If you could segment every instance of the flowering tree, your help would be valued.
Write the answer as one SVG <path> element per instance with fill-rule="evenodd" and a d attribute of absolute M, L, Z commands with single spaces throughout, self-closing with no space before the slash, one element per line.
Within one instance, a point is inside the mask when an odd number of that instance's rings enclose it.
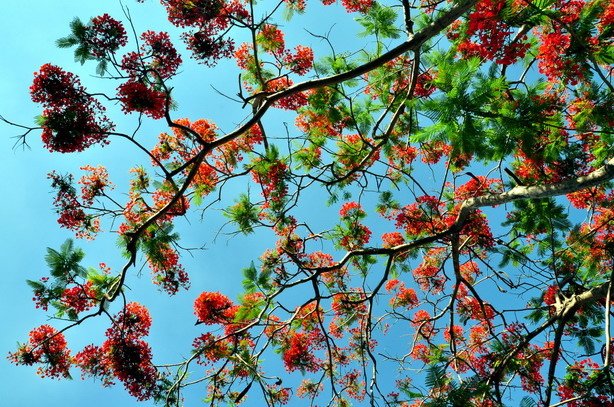
<path fill-rule="evenodd" d="M 300 44 L 286 44 L 283 26 L 323 6 L 314 0 L 251 1 L 247 0 L 163 0 L 172 32 L 135 32 L 128 9 L 122 18 L 103 14 L 86 21 L 75 19 L 58 46 L 74 49 L 76 61 L 95 65 L 97 76 L 117 83 L 114 95 L 89 91 L 77 76 L 49 62 L 36 71 L 30 91 L 33 101 L 43 106 L 35 128 L 11 123 L 24 129 L 21 141 L 40 130 L 43 144 L 53 154 L 74 153 L 110 143 L 121 143 L 135 151 L 130 184 L 114 186 L 105 167 L 84 164 L 77 182 L 72 174 L 49 173 L 59 225 L 82 239 L 118 239 L 124 264 L 109 252 L 107 264 L 87 268 L 82 264 L 84 253 L 72 239 L 46 253 L 50 274 L 30 283 L 37 306 L 58 320 L 38 327 L 8 356 L 15 364 L 36 365 L 41 376 L 66 379 L 74 369 L 109 386 L 119 381 L 136 400 L 153 399 L 165 406 L 181 405 L 186 386 L 205 386 L 206 403 L 223 406 L 255 399 L 258 405 L 281 405 L 296 397 L 311 405 L 478 406 L 516 405 L 573 406 L 614 405 L 614 355 L 611 324 L 614 280 L 614 121 L 612 83 L 614 3 L 604 0 L 492 0 L 428 1 L 321 0 L 324 5 L 349 13 L 364 44 L 357 53 L 339 52 L 332 35 L 310 34 L 331 48 L 319 51 Z M 147 263 L 155 285 L 168 296 L 190 288 L 190 272 L 180 261 L 186 251 L 173 228 L 175 221 L 220 202 L 231 202 L 224 211 L 235 232 L 270 240 L 270 248 L 257 259 L 245 258 L 245 269 L 224 271 L 243 279 L 244 293 L 238 298 L 191 286 L 200 335 L 191 339 L 192 355 L 168 363 L 156 360 L 146 340 L 153 320 L 146 306 L 132 301 L 125 281 Z M 208 71 L 223 59 L 235 59 L 239 78 L 237 98 L 249 115 L 232 130 L 222 131 L 211 117 L 183 118 L 171 86 L 182 68 L 181 45 L 171 38 L 179 31 L 189 54 Z M 109 321 L 103 341 L 70 351 L 64 334 L 95 316 Z M 322 227 L 321 213 L 313 211 L 312 191 L 338 213 L 333 223 Z M 117 106 L 136 123 L 136 129 L 120 129 L 106 113 Z M 150 119 L 161 129 L 156 140 L 138 130 Z M 224 185 L 241 180 L 246 192 L 228 198 Z M 295 123 L 282 131 L 274 124 L 282 118 Z"/>

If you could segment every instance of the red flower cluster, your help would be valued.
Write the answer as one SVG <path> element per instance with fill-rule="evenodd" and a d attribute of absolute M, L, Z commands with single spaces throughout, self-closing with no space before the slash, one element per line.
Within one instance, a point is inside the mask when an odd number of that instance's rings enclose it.
<path fill-rule="evenodd" d="M 433 324 L 433 319 L 429 313 L 425 310 L 417 310 L 411 320 L 412 326 L 418 329 L 417 333 L 421 336 L 425 338 L 429 338 L 433 335 L 434 331 Z"/>
<path fill-rule="evenodd" d="M 343 249 L 352 250 L 363 246 L 369 242 L 372 232 L 368 227 L 360 223 L 360 219 L 364 218 L 366 214 L 358 202 L 347 202 L 340 208 L 340 215 L 343 226 L 339 227 L 338 230 L 341 234 L 339 244 Z"/>
<path fill-rule="evenodd" d="M 99 59 L 105 58 L 127 44 L 127 35 L 122 23 L 114 19 L 107 14 L 103 14 L 92 19 L 87 28 L 84 42 L 92 56 Z"/>
<path fill-rule="evenodd" d="M 293 55 L 291 52 L 287 51 L 284 56 L 284 64 L 293 72 L 299 75 L 304 75 L 313 67 L 313 63 L 314 57 L 312 49 L 305 46 L 299 45 L 295 47 L 295 52 Z"/>
<path fill-rule="evenodd" d="M 567 55 L 571 44 L 571 35 L 559 31 L 541 35 L 541 43 L 537 57 L 539 61 L 538 65 L 539 71 L 547 77 L 548 81 L 555 82 L 571 83 L 573 85 L 577 84 L 578 80 L 583 78 L 583 73 L 580 65 Z"/>
<path fill-rule="evenodd" d="M 42 377 L 61 378 L 70 378 L 69 369 L 71 365 L 71 358 L 64 335 L 49 325 L 43 325 L 32 330 L 29 335 L 29 340 L 28 344 L 20 345 L 16 353 L 9 353 L 9 359 L 14 363 L 20 365 L 26 365 L 41 364 L 37 371 Z"/>
<path fill-rule="evenodd" d="M 84 212 L 83 207 L 77 198 L 76 190 L 73 186 L 73 179 L 72 175 L 61 176 L 54 172 L 47 174 L 52 181 L 52 187 L 58 191 L 54 201 L 54 205 L 59 216 L 57 221 L 62 227 L 76 232 L 77 237 L 92 239 L 94 234 L 99 231 L 99 223 L 98 219 L 93 219 Z"/>
<path fill-rule="evenodd" d="M 229 357 L 233 350 L 229 345 L 229 341 L 220 339 L 210 333 L 206 333 L 193 340 L 193 347 L 199 354 L 197 361 L 198 364 L 204 365 L 209 363 L 213 363 L 223 358 Z"/>
<path fill-rule="evenodd" d="M 156 258 L 149 257 L 148 262 L 153 274 L 153 282 L 161 287 L 161 289 L 170 295 L 176 294 L 180 288 L 189 289 L 190 283 L 188 274 L 179 262 L 179 253 L 168 245 L 164 245 L 159 248 L 159 252 Z"/>
<path fill-rule="evenodd" d="M 286 370 L 291 371 L 297 370 L 315 372 L 319 369 L 319 362 L 313 353 L 313 343 L 311 337 L 306 333 L 292 332 L 285 340 L 283 355 L 282 356 Z"/>
<path fill-rule="evenodd" d="M 82 370 L 82 378 L 91 377 L 101 379 L 103 386 L 107 387 L 114 384 L 114 378 L 113 371 L 102 348 L 94 345 L 87 345 L 84 349 L 76 354 L 74 358 L 74 363 Z"/>
<path fill-rule="evenodd" d="M 459 314 L 478 321 L 491 321 L 494 316 L 494 310 L 491 305 L 484 301 L 480 302 L 477 298 L 468 295 L 468 288 L 463 284 L 461 284 L 458 289 L 456 296 L 458 303 L 458 310 Z"/>
<path fill-rule="evenodd" d="M 166 113 L 166 105 L 167 93 L 157 90 L 152 86 L 139 81 L 131 80 L 117 87 L 119 100 L 122 104 L 122 110 L 127 113 L 135 111 L 146 115 L 154 119 L 160 119 L 164 117 Z"/>
<path fill-rule="evenodd" d="M 512 40 L 513 29 L 502 20 L 502 12 L 506 5 L 506 0 L 481 0 L 476 4 L 474 12 L 469 15 L 466 31 L 463 36 L 464 39 L 458 44 L 458 51 L 467 56 L 476 56 L 490 60 L 495 60 L 497 64 L 509 65 L 525 55 L 530 46 L 530 44 L 524 42 L 526 35 L 513 41 Z M 452 37 L 458 37 L 458 34 L 452 33 Z M 475 36 L 476 42 L 470 39 Z"/>
<path fill-rule="evenodd" d="M 285 110 L 292 110 L 294 111 L 307 104 L 308 102 L 307 98 L 304 93 L 300 92 L 279 99 L 275 104 L 275 106 Z M 286 89 L 293 85 L 293 81 L 286 77 L 279 77 L 279 78 L 268 81 L 266 85 L 266 91 L 268 92 L 275 93 Z"/>
<path fill-rule="evenodd" d="M 285 181 L 286 176 L 287 166 L 283 161 L 275 161 L 275 162 L 254 168 L 252 174 L 253 180 L 262 186 L 262 194 L 265 199 L 265 207 L 270 207 L 277 208 L 285 196 L 287 191 L 287 185 Z"/>
<path fill-rule="evenodd" d="M 366 13 L 372 6 L 374 0 L 340 0 L 343 6 L 347 12 L 355 12 Z M 336 2 L 336 0 L 321 0 L 323 5 L 330 5 Z"/>
<path fill-rule="evenodd" d="M 169 36 L 166 32 L 155 32 L 150 30 L 141 34 L 142 44 L 140 48 L 140 52 L 130 52 L 123 57 L 122 64 L 122 68 L 127 71 L 133 80 L 139 78 L 146 77 L 152 77 L 151 73 L 154 73 L 152 80 L 156 81 L 169 78 L 175 75 L 182 62 L 182 60 L 172 43 Z"/>
<path fill-rule="evenodd" d="M 405 243 L 405 240 L 401 233 L 397 232 L 388 232 L 390 233 L 385 233 L 382 235 L 383 247 L 385 248 L 389 248 L 401 245 Z"/>
<path fill-rule="evenodd" d="M 283 32 L 273 25 L 269 24 L 265 24 L 260 30 L 257 37 L 257 41 L 260 47 L 265 51 L 277 56 L 282 56 L 285 50 L 285 45 L 284 36 Z"/>
<path fill-rule="evenodd" d="M 198 322 L 209 325 L 214 324 L 226 324 L 233 321 L 236 308 L 231 300 L 224 295 L 218 292 L 204 292 L 194 301 L 194 312 L 198 319 Z"/>
<path fill-rule="evenodd" d="M 493 193 L 502 192 L 502 185 L 500 179 L 489 179 L 483 176 L 477 176 L 466 183 L 456 188 L 454 192 L 455 198 L 456 200 L 461 201 L 474 197 Z"/>
<path fill-rule="evenodd" d="M 95 167 L 87 165 L 80 168 L 81 170 L 90 172 L 90 175 L 85 175 L 79 180 L 79 184 L 82 185 L 81 190 L 82 203 L 85 205 L 91 206 L 97 196 L 102 196 L 105 192 L 105 188 L 113 189 L 113 184 L 108 179 L 108 171 L 102 166 Z"/>
<path fill-rule="evenodd" d="M 436 164 L 441 160 L 442 156 L 450 154 L 452 151 L 452 147 L 444 142 L 442 141 L 437 140 L 421 144 L 420 152 L 422 155 L 422 162 L 429 164 Z"/>
<path fill-rule="evenodd" d="M 421 196 L 416 198 L 416 202 L 406 206 L 400 210 L 396 217 L 396 226 L 399 228 L 404 228 L 406 233 L 410 236 L 419 236 L 425 234 L 435 233 L 445 229 L 445 224 L 441 218 L 441 212 L 443 208 L 443 204 L 435 196 Z"/>
<path fill-rule="evenodd" d="M 395 308 L 398 307 L 405 307 L 408 309 L 412 309 L 418 305 L 418 299 L 415 290 L 411 288 L 406 288 L 404 283 L 397 280 L 389 280 L 386 285 L 386 289 L 392 292 L 394 290 L 395 294 L 390 300 L 390 305 Z"/>
<path fill-rule="evenodd" d="M 212 66 L 221 58 L 232 56 L 234 45 L 232 40 L 223 38 L 224 33 L 234 19 L 240 21 L 249 18 L 249 14 L 241 2 L 236 0 L 228 2 L 224 0 L 198 0 L 187 2 L 180 0 L 162 0 L 162 4 L 166 7 L 169 21 L 179 27 L 196 27 L 196 31 L 183 34 L 183 38 L 192 52 L 195 59 L 199 60 L 206 65 Z"/>
<path fill-rule="evenodd" d="M 97 302 L 98 293 L 93 289 L 93 285 L 91 281 L 87 281 L 84 285 L 77 285 L 71 288 L 66 288 L 62 294 L 60 302 L 71 309 L 78 313 L 91 309 Z"/>
<path fill-rule="evenodd" d="M 151 319 L 148 310 L 143 306 L 135 302 L 126 304 L 125 309 L 116 316 L 113 326 L 106 331 L 107 340 L 103 344 L 101 350 L 92 352 L 96 355 L 102 354 L 102 360 L 91 358 L 90 359 L 98 362 L 105 367 L 100 370 L 104 378 L 111 370 L 117 379 L 123 382 L 129 393 L 140 401 L 152 398 L 157 378 L 157 372 L 151 361 L 152 357 L 151 348 L 141 337 L 148 335 L 151 324 Z M 86 367 L 85 371 L 91 371 L 93 366 Z"/>
<path fill-rule="evenodd" d="M 106 132 L 111 130 L 113 126 L 107 118 L 102 114 L 104 107 L 87 93 L 76 76 L 56 66 L 45 63 L 35 75 L 34 80 L 30 88 L 32 100 L 42 104 L 45 108 L 42 114 L 42 139 L 45 145 L 50 151 L 67 152 L 81 151 L 95 143 L 103 142 L 106 138 Z"/>

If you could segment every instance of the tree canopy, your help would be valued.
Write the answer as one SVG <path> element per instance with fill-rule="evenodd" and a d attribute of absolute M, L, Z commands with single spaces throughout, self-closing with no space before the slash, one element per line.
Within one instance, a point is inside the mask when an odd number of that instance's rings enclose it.
<path fill-rule="evenodd" d="M 613 316 L 614 290 L 614 84 L 614 3 L 604 0 L 340 0 L 160 0 L 168 16 L 168 31 L 138 31 L 138 4 L 122 5 L 123 14 L 74 18 L 55 45 L 74 53 L 75 63 L 90 67 L 101 88 L 93 89 L 68 69 L 48 62 L 36 70 L 30 89 L 31 100 L 42 108 L 33 126 L 0 118 L 21 131 L 16 145 L 30 145 L 40 133 L 42 146 L 57 158 L 94 149 L 105 166 L 83 161 L 79 173 L 49 172 L 58 224 L 76 237 L 47 250 L 48 274 L 29 281 L 36 305 L 53 320 L 33 329 L 7 357 L 17 365 L 34 365 L 41 376 L 62 380 L 76 375 L 99 380 L 104 387 L 119 383 L 137 400 L 153 400 L 163 406 L 193 405 L 185 396 L 193 388 L 208 405 L 431 406 L 614 406 Z M 166 346 L 177 350 L 175 360 L 159 360 L 147 339 L 158 327 L 149 305 L 135 301 L 130 282 L 147 267 L 160 296 L 190 295 L 197 335 Z M 195 272 L 186 261 L 192 257 L 205 264 L 211 256 L 240 257 L 245 266 L 215 271 L 217 277 L 243 284 L 239 296 L 190 283 Z M 178 83 L 184 74 L 201 83 L 222 69 L 227 83 L 211 83 L 215 93 L 189 109 L 198 116 L 186 117 Z M 180 236 L 188 230 L 207 228 L 218 215 L 226 220 L 214 241 L 199 242 L 206 250 L 186 246 Z M 70 333 L 87 329 L 90 319 L 105 320 L 106 332 L 81 350 L 69 348 Z M 112 160 L 104 146 L 112 144 L 131 151 L 129 176 L 112 182 Z M 95 254 L 104 262 L 94 267 L 85 255 L 94 239 L 117 241 L 117 252 Z M 223 250 L 225 240 L 257 241 L 267 249 L 257 256 Z M 317 21 L 326 12 L 334 16 L 348 43 Z M 219 118 L 207 115 L 213 104 L 228 106 Z"/>

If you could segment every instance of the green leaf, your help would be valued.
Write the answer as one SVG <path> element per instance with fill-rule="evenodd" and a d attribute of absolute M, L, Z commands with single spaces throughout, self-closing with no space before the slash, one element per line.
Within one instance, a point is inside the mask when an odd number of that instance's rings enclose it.
<path fill-rule="evenodd" d="M 260 210 L 256 205 L 252 204 L 248 195 L 243 193 L 233 206 L 224 211 L 224 215 L 229 218 L 238 226 L 240 232 L 246 235 L 253 233 L 254 226 L 258 224 L 260 219 Z"/>
<path fill-rule="evenodd" d="M 365 29 L 357 34 L 360 37 L 365 37 L 370 35 L 374 35 L 382 39 L 387 38 L 395 39 L 400 37 L 401 30 L 397 28 L 396 19 L 397 21 L 397 13 L 392 7 L 383 6 L 376 2 L 375 1 L 367 13 L 367 14 L 361 17 L 357 17 L 356 21 Z"/>
<path fill-rule="evenodd" d="M 533 407 L 537 406 L 537 403 L 531 398 L 527 396 L 525 396 L 521 401 L 519 407 Z"/>
<path fill-rule="evenodd" d="M 87 274 L 85 269 L 79 264 L 86 254 L 80 248 L 75 248 L 72 239 L 67 239 L 61 246 L 59 252 L 51 248 L 47 248 L 47 255 L 45 256 L 45 260 L 50 269 L 51 275 L 60 281 L 65 282 L 70 280 L 77 276 L 83 277 Z"/>

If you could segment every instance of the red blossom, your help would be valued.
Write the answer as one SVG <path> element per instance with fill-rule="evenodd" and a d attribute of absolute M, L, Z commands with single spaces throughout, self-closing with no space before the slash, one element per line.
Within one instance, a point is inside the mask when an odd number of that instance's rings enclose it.
<path fill-rule="evenodd" d="M 96 143 L 104 143 L 107 136 L 105 132 L 112 131 L 113 125 L 103 113 L 105 109 L 101 104 L 87 93 L 76 76 L 56 66 L 45 63 L 35 75 L 34 80 L 30 90 L 33 101 L 43 104 L 44 108 L 41 118 L 43 131 L 41 137 L 46 147 L 50 150 L 64 153 L 81 151 Z"/>
<path fill-rule="evenodd" d="M 501 179 L 489 179 L 483 176 L 478 176 L 473 178 L 466 183 L 456 188 L 454 192 L 455 199 L 460 201 L 487 194 L 501 192 Z"/>
<path fill-rule="evenodd" d="M 73 178 L 70 174 L 63 176 L 51 171 L 48 176 L 52 181 L 52 188 L 57 189 L 57 194 L 54 200 L 54 205 L 59 216 L 57 222 L 63 227 L 76 232 L 77 237 L 82 238 L 93 239 L 94 235 L 99 231 L 99 220 L 88 215 L 84 212 L 82 203 L 78 199 L 76 191 L 73 185 Z"/>
<path fill-rule="evenodd" d="M 167 96 L 165 92 L 156 90 L 151 86 L 139 81 L 131 80 L 117 87 L 119 100 L 122 104 L 122 110 L 127 113 L 134 112 L 140 112 L 154 119 L 160 119 L 164 117 L 166 112 Z"/>
<path fill-rule="evenodd" d="M 299 45 L 295 47 L 295 52 L 294 54 L 287 52 L 284 57 L 284 62 L 289 68 L 293 72 L 299 75 L 304 75 L 313 67 L 313 63 L 314 57 L 312 49 L 305 46 Z"/>
<path fill-rule="evenodd" d="M 203 365 L 216 362 L 221 359 L 230 356 L 232 349 L 229 345 L 229 341 L 216 337 L 210 333 L 206 333 L 193 340 L 193 347 L 199 355 L 196 363 Z"/>
<path fill-rule="evenodd" d="M 66 288 L 62 294 L 60 301 L 63 305 L 73 310 L 77 313 L 79 313 L 90 309 L 97 304 L 98 293 L 93 288 L 93 284 L 91 281 L 87 281 L 84 285 L 77 285 L 71 288 Z"/>
<path fill-rule="evenodd" d="M 106 189 L 104 188 L 113 189 L 113 184 L 108 179 L 108 173 L 105 167 L 101 166 L 95 167 L 87 165 L 80 168 L 81 170 L 90 172 L 82 177 L 78 183 L 82 185 L 81 190 L 81 196 L 84 205 L 92 205 L 96 197 L 104 195 Z"/>
<path fill-rule="evenodd" d="M 87 345 L 83 350 L 75 355 L 74 360 L 75 365 L 82 369 L 82 378 L 88 377 L 99 378 L 102 382 L 103 386 L 107 387 L 114 384 L 114 375 L 107 355 L 103 352 L 102 348 L 94 345 Z"/>
<path fill-rule="evenodd" d="M 20 365 L 26 365 L 41 364 L 37 371 L 40 376 L 54 378 L 70 378 L 69 369 L 72 363 L 70 353 L 64 335 L 49 325 L 42 325 L 30 331 L 28 344 L 20 345 L 16 353 L 9 353 L 9 359 L 14 363 Z"/>
<path fill-rule="evenodd" d="M 285 50 L 285 45 L 284 36 L 283 32 L 273 25 L 269 24 L 265 24 L 260 30 L 257 37 L 258 43 L 261 48 L 265 51 L 278 56 L 282 56 Z"/>
<path fill-rule="evenodd" d="M 275 104 L 275 106 L 285 110 L 296 110 L 301 107 L 306 105 L 308 102 L 307 98 L 304 93 L 300 92 L 282 98 L 278 100 Z M 293 81 L 286 77 L 279 77 L 281 78 L 274 79 L 267 82 L 266 87 L 266 91 L 274 93 L 284 90 L 288 88 L 293 85 Z"/>
<path fill-rule="evenodd" d="M 286 338 L 285 349 L 282 356 L 286 370 L 291 371 L 297 370 L 314 372 L 319 369 L 319 362 L 315 356 L 314 357 L 310 336 L 305 333 L 294 332 Z"/>
<path fill-rule="evenodd" d="M 180 288 L 189 289 L 190 285 L 189 277 L 183 266 L 179 262 L 179 253 L 169 245 L 160 245 L 158 252 L 155 257 L 148 257 L 148 262 L 149 266 L 152 271 L 153 279 L 154 284 L 159 285 L 161 289 L 170 295 L 176 294 Z"/>
<path fill-rule="evenodd" d="M 198 322 L 209 325 L 214 324 L 226 324 L 232 321 L 232 313 L 234 305 L 229 298 L 217 292 L 204 292 L 194 301 L 194 312 L 198 319 Z"/>
<path fill-rule="evenodd" d="M 110 339 L 121 341 L 127 338 L 140 338 L 149 334 L 149 330 L 151 326 L 152 320 L 147 308 L 140 304 L 135 302 L 127 303 L 125 307 L 115 318 L 115 322 L 106 332 L 106 336 Z"/>
<path fill-rule="evenodd" d="M 524 34 L 521 38 L 514 38 L 514 32 L 511 26 L 504 22 L 502 17 L 506 4 L 506 0 L 481 0 L 475 6 L 475 11 L 469 14 L 466 31 L 463 35 L 463 39 L 458 46 L 458 51 L 467 56 L 477 56 L 484 59 L 493 60 L 498 64 L 507 65 L 513 64 L 518 58 L 523 58 L 530 46 Z"/>
<path fill-rule="evenodd" d="M 401 233 L 397 232 L 388 232 L 390 233 L 385 233 L 382 235 L 383 247 L 388 248 L 396 247 L 405 243 L 405 241 Z"/>
<path fill-rule="evenodd" d="M 150 399 L 153 395 L 157 378 L 157 371 L 152 362 L 152 355 L 150 346 L 144 340 L 133 338 L 113 338 L 107 340 L 103 343 L 102 350 L 107 358 L 107 362 L 112 370 L 115 377 L 124 383 L 126 390 L 139 401 Z"/>
<path fill-rule="evenodd" d="M 100 59 L 105 58 L 127 44 L 127 35 L 122 23 L 114 19 L 107 14 L 103 14 L 92 19 L 87 27 L 84 41 L 87 46 L 90 53 L 96 58 Z"/>
<path fill-rule="evenodd" d="M 181 56 L 178 53 L 172 43 L 167 32 L 155 32 L 150 30 L 141 34 L 140 38 L 142 42 L 139 52 L 131 52 L 125 55 L 122 60 L 122 68 L 127 71 L 133 81 L 141 78 L 144 76 L 152 77 L 151 72 L 155 73 L 152 78 L 153 82 L 163 79 L 167 79 L 175 75 L 182 62 Z"/>

